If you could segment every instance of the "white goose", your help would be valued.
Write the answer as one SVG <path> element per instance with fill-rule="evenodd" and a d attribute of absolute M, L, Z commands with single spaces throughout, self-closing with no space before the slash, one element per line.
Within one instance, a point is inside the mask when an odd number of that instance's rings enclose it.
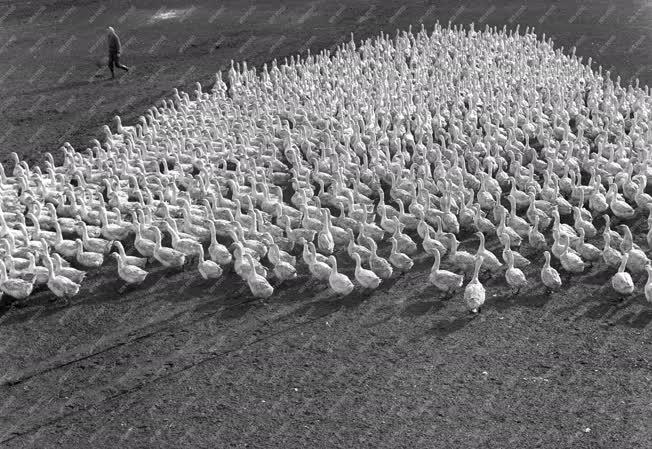
<path fill-rule="evenodd" d="M 203 246 L 199 245 L 198 266 L 198 270 L 203 279 L 207 280 L 210 279 L 217 279 L 223 276 L 223 271 L 219 264 L 211 260 L 205 260 L 205 258 Z"/>
<path fill-rule="evenodd" d="M 434 255 L 435 259 L 429 274 L 429 282 L 440 290 L 446 293 L 453 293 L 462 287 L 464 276 L 440 268 L 441 257 L 437 249 L 434 249 Z"/>
<path fill-rule="evenodd" d="M 112 243 L 114 247 L 117 248 L 121 258 L 126 264 L 136 266 L 140 268 L 145 268 L 148 259 L 135 256 L 131 256 L 126 254 L 124 247 L 120 241 L 116 241 Z"/>
<path fill-rule="evenodd" d="M 377 245 L 375 241 L 371 240 L 370 242 L 371 246 L 371 253 L 369 257 L 369 264 L 370 268 L 379 278 L 384 279 L 389 279 L 393 273 L 393 269 L 391 264 L 387 260 L 383 258 L 378 256 L 377 251 Z"/>
<path fill-rule="evenodd" d="M 345 275 L 338 272 L 337 261 L 334 256 L 330 256 L 329 260 L 332 270 L 329 276 L 329 285 L 332 290 L 339 295 L 346 296 L 350 294 L 353 290 L 354 286 L 350 279 Z"/>
<path fill-rule="evenodd" d="M 485 235 L 481 232 L 477 232 L 476 235 L 480 238 L 478 250 L 475 254 L 483 257 L 483 266 L 484 264 L 488 270 L 495 271 L 502 269 L 502 264 L 496 256 L 490 251 L 485 248 Z"/>
<path fill-rule="evenodd" d="M 18 278 L 9 278 L 7 272 L 4 262 L 0 261 L 0 290 L 5 294 L 19 300 L 28 298 L 32 293 L 34 286 L 34 281 L 35 275 L 30 276 L 31 280 L 26 280 Z"/>
<path fill-rule="evenodd" d="M 548 292 L 558 290 L 562 285 L 561 277 L 560 276 L 556 269 L 550 266 L 551 258 L 550 253 L 547 251 L 544 252 L 545 261 L 544 265 L 541 271 L 541 280 L 544 285 L 548 290 Z"/>
<path fill-rule="evenodd" d="M 52 261 L 48 254 L 45 254 L 45 264 L 49 271 L 49 278 L 47 284 L 48 289 L 58 298 L 62 298 L 67 302 L 72 297 L 76 296 L 81 286 L 67 277 L 56 274 L 55 273 Z"/>
<path fill-rule="evenodd" d="M 257 273 L 253 267 L 255 266 L 254 261 L 251 254 L 245 252 L 244 257 L 247 261 L 245 275 L 245 279 L 252 294 L 257 298 L 266 299 L 272 296 L 274 292 L 274 290 L 265 277 Z"/>
<path fill-rule="evenodd" d="M 147 278 L 148 272 L 134 265 L 128 264 L 122 257 L 120 253 L 111 253 L 117 262 L 117 268 L 119 277 L 128 284 L 141 284 Z"/>
<path fill-rule="evenodd" d="M 507 253 L 507 269 L 505 273 L 505 278 L 509 287 L 516 290 L 512 294 L 518 294 L 522 288 L 527 287 L 528 283 L 527 279 L 525 275 L 521 269 L 514 266 L 514 260 L 513 253 L 510 249 Z"/>
<path fill-rule="evenodd" d="M 371 289 L 375 289 L 379 286 L 381 282 L 381 278 L 374 273 L 374 271 L 362 268 L 361 263 L 361 259 L 359 254 L 355 253 L 353 256 L 356 264 L 355 271 L 355 278 L 358 283 L 364 288 Z"/>
<path fill-rule="evenodd" d="M 613 276 L 611 282 L 613 289 L 617 292 L 622 295 L 628 295 L 633 293 L 635 287 L 631 275 L 625 271 L 627 264 L 629 255 L 626 252 L 623 257 L 617 273 Z"/>
<path fill-rule="evenodd" d="M 480 312 L 486 298 L 486 292 L 484 287 L 478 277 L 483 261 L 482 256 L 477 256 L 475 260 L 474 271 L 472 279 L 465 288 L 464 295 L 464 299 L 467 307 L 470 312 L 475 314 Z"/>

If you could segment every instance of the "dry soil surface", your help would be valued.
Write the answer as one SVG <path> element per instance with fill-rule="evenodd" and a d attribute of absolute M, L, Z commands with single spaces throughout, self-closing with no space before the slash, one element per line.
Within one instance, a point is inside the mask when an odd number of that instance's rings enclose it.
<path fill-rule="evenodd" d="M 114 264 L 92 274 L 70 306 L 53 303 L 44 291 L 17 308 L 3 301 L 0 311 L 0 447 L 260 447 L 388 447 L 522 447 L 652 448 L 652 378 L 651 309 L 645 302 L 640 278 L 636 295 L 621 301 L 608 287 L 613 272 L 598 266 L 568 279 L 564 291 L 548 295 L 537 281 L 541 254 L 525 254 L 533 259 L 531 289 L 512 296 L 501 279 L 485 279 L 489 300 L 479 317 L 470 318 L 457 296 L 446 302 L 426 283 L 430 260 L 422 260 L 413 271 L 374 290 L 338 299 L 303 273 L 264 304 L 252 298 L 234 275 L 212 285 L 201 281 L 194 270 L 173 273 L 158 268 L 139 289 L 125 289 L 115 278 Z M 153 2 L 43 0 L 28 2 L 0 2 L 0 152 L 4 162 L 11 150 L 36 163 L 67 140 L 81 150 L 116 113 L 129 124 L 174 87 L 190 89 L 196 80 L 209 87 L 217 70 L 228 68 L 231 58 L 257 64 L 311 49 L 333 48 L 354 33 L 360 38 L 434 21 L 499 25 L 531 25 L 624 77 L 652 82 L 652 8 L 645 2 L 506 2 L 480 7 L 474 2 L 366 2 L 235 1 Z M 132 70 L 109 81 L 108 69 L 94 65 L 104 56 L 106 26 L 115 26 L 124 45 L 123 60 Z M 474 251 L 477 241 L 466 239 L 462 249 Z"/>

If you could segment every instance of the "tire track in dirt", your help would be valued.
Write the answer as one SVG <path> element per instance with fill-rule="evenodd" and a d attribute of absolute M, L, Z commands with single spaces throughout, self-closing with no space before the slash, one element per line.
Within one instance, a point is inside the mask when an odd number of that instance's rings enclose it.
<path fill-rule="evenodd" d="M 12 410 L 6 410 L 4 415 L 26 427 L 19 431 L 17 424 L 13 424 L 7 435 L 12 434 L 0 442 L 5 443 L 53 424 L 69 416 L 81 413 L 98 404 L 140 389 L 152 383 L 206 362 L 316 321 L 333 313 L 345 304 L 335 299 L 333 305 L 321 313 L 311 315 L 310 310 L 323 305 L 330 296 L 328 289 L 311 296 L 310 302 L 296 302 L 289 305 L 282 305 L 271 314 L 266 309 L 259 309 L 260 317 L 251 317 L 246 312 L 238 318 L 236 323 L 228 318 L 228 311 L 252 303 L 251 299 L 196 318 L 173 330 L 171 326 L 143 335 L 139 338 L 120 343 L 90 356 L 117 360 L 117 364 L 107 371 L 102 363 L 91 377 L 81 362 L 88 361 L 89 357 L 80 358 L 30 377 L 33 382 L 40 381 L 47 386 L 57 385 L 61 388 L 55 394 L 47 387 L 45 398 L 32 394 L 32 398 L 21 397 L 22 404 L 33 404 L 29 409 L 18 407 Z M 49 376 L 55 376 L 53 371 L 64 366 L 70 368 L 58 380 L 44 381 Z M 212 317 L 217 321 L 225 320 L 221 329 L 202 322 Z M 121 355 L 136 355 L 140 362 L 121 363 Z M 262 331 L 259 327 L 261 323 L 265 326 L 272 326 L 273 330 L 261 336 Z M 147 351 L 147 346 L 156 348 L 163 353 L 159 357 Z M 186 334 L 186 342 L 182 345 L 178 344 L 179 334 Z M 14 384 L 8 388 L 31 384 L 27 378 L 22 382 Z M 289 319 L 295 322 L 280 329 L 276 327 Z M 94 386 L 79 389 L 80 384 L 88 384 L 89 380 Z M 52 403 L 52 395 L 66 400 Z M 38 405 L 39 413 L 34 417 L 34 404 Z M 154 337 L 162 344 L 163 348 L 151 341 Z M 170 333 L 171 340 L 163 334 L 167 329 Z M 305 318 L 298 322 L 292 319 L 297 316 Z M 220 335 L 220 341 L 215 343 L 214 335 Z M 38 404 L 45 401 L 49 402 L 44 408 Z M 219 350 L 227 342 L 228 349 Z M 229 335 L 232 341 L 229 345 Z"/>
<path fill-rule="evenodd" d="M 357 307 L 371 295 L 362 295 L 356 298 L 349 297 L 334 299 L 328 288 L 316 294 L 311 291 L 312 286 L 301 283 L 280 292 L 279 300 L 295 298 L 303 294 L 311 301 L 292 302 L 288 305 L 273 303 L 270 307 L 278 306 L 277 310 L 258 308 L 260 317 L 245 314 L 239 317 L 238 326 L 243 325 L 242 329 L 238 328 L 232 346 L 219 352 L 217 347 L 226 340 L 235 321 L 226 321 L 224 328 L 195 328 L 205 320 L 197 319 L 192 321 L 194 329 L 191 324 L 170 334 L 175 342 L 181 332 L 188 337 L 185 344 L 177 343 L 174 351 L 165 350 L 165 355 L 153 361 L 146 360 L 136 371 L 129 369 L 125 372 L 105 371 L 102 364 L 90 380 L 85 366 L 73 366 L 57 380 L 48 380 L 46 375 L 54 373 L 45 373 L 38 379 L 48 385 L 69 386 L 68 390 L 58 390 L 55 395 L 48 388 L 46 397 L 42 398 L 37 395 L 30 398 L 21 398 L 22 403 L 34 404 L 28 409 L 18 407 L 4 415 L 11 415 L 13 420 L 23 425 L 39 422 L 33 426 L 21 431 L 15 423 L 5 435 L 11 435 L 0 443 L 5 443 L 22 436 L 37 432 L 70 416 L 81 413 L 109 400 L 137 391 L 157 381 L 188 370 L 203 363 L 312 323 L 338 312 L 342 308 Z M 411 273 L 388 283 L 387 290 L 375 293 L 370 314 L 377 312 L 377 300 L 395 302 L 393 298 L 399 282 L 409 283 L 418 273 Z M 152 355 L 145 350 L 147 346 L 158 346 L 144 339 L 140 341 L 132 341 L 127 354 L 139 354 L 143 360 Z M 262 336 L 258 336 L 263 330 L 255 328 L 257 323 L 275 326 L 285 323 L 289 318 L 293 323 L 280 329 L 275 329 Z M 209 345 L 196 342 L 196 335 L 202 331 L 206 337 L 222 336 L 220 343 Z M 234 305 L 222 309 L 223 315 L 216 320 L 226 319 L 225 314 L 238 306 Z M 94 387 L 82 389 L 79 384 L 94 382 Z M 32 415 L 37 410 L 46 415 L 44 419 Z M 52 396 L 67 399 L 53 404 Z M 239 338 L 243 335 L 254 335 L 253 339 Z M 74 401 L 72 396 L 80 393 L 82 397 Z M 107 355 L 113 351 L 109 350 L 102 354 Z M 165 340 L 165 335 L 160 335 L 161 340 Z M 295 317 L 299 317 L 300 322 L 296 322 Z M 209 354 L 208 358 L 199 356 Z M 119 352 L 114 358 L 120 358 Z M 117 350 L 125 347 L 116 346 Z"/>
<path fill-rule="evenodd" d="M 229 305 L 223 305 L 216 311 L 204 314 L 192 319 L 188 316 L 205 302 L 195 305 L 162 320 L 123 332 L 114 333 L 101 337 L 100 349 L 98 349 L 98 342 L 77 346 L 72 350 L 58 356 L 39 363 L 16 376 L 4 380 L 0 386 L 15 386 L 33 378 L 68 366 L 75 363 L 84 361 L 103 354 L 114 349 L 152 337 L 163 332 L 171 330 L 176 327 L 188 325 L 203 320 L 228 309 L 255 302 L 255 298 Z"/>
<path fill-rule="evenodd" d="M 232 304 L 226 304 L 231 300 L 240 296 L 248 291 L 244 285 L 240 285 L 236 291 L 220 299 L 222 305 L 216 310 L 196 317 L 192 317 L 193 312 L 210 304 L 213 299 L 196 303 L 154 323 L 149 323 L 138 328 L 132 328 L 124 326 L 125 330 L 121 332 L 113 332 L 108 335 L 102 335 L 96 343 L 80 345 L 64 353 L 40 362 L 12 376 L 6 376 L 0 380 L 0 387 L 18 385 L 37 376 L 70 366 L 75 363 L 85 361 L 114 349 L 145 339 L 149 338 L 177 327 L 189 325 L 201 321 L 227 309 L 254 302 L 254 298 Z M 282 291 L 284 296 L 291 296 L 296 290 L 303 291 L 312 285 L 305 285 L 306 277 L 302 276 L 293 286 Z M 224 284 L 234 284 L 237 280 L 230 276 L 219 286 L 225 286 Z M 418 264 L 427 258 L 422 255 L 414 259 Z M 157 274 L 165 275 L 160 268 Z M 155 287 L 162 279 L 158 279 L 154 284 Z M 390 285 L 392 281 L 386 281 L 385 286 Z M 216 284 L 208 290 L 213 291 L 217 285 Z M 345 271 L 348 265 L 344 263 L 343 267 Z M 231 285 L 232 289 L 237 288 Z"/>
<path fill-rule="evenodd" d="M 149 298 L 139 297 L 137 290 L 131 290 L 130 295 L 123 297 L 123 290 L 112 291 L 112 282 L 108 282 L 104 273 L 99 271 L 93 274 L 86 287 L 87 291 L 83 292 L 83 299 L 72 304 L 68 307 L 54 313 L 62 312 L 58 322 L 62 326 L 64 319 L 75 319 L 82 307 L 105 302 L 112 303 L 116 298 L 125 299 L 132 307 L 138 307 L 143 315 L 139 321 L 132 314 L 131 308 L 115 323 L 101 323 L 100 331 L 109 326 L 119 324 L 119 328 L 111 327 L 111 333 L 102 333 L 94 343 L 79 345 L 48 359 L 39 361 L 11 376 L 6 374 L 0 381 L 0 386 L 19 384 L 37 375 L 64 367 L 79 360 L 83 360 L 134 340 L 142 339 L 180 324 L 190 322 L 194 312 L 208 308 L 213 304 L 216 308 L 240 305 L 228 303 L 242 296 L 242 292 L 246 291 L 243 285 L 238 285 L 232 277 L 226 277 L 211 285 L 193 283 L 197 277 L 183 272 L 181 276 L 172 276 L 161 267 L 150 272 L 147 281 L 148 285 L 140 288 L 140 294 Z M 161 303 L 161 299 L 171 299 L 169 293 L 190 294 L 199 290 L 201 295 L 194 295 L 190 307 L 169 307 L 169 302 L 164 302 L 158 309 L 152 306 Z M 41 306 L 27 322 L 32 322 L 33 318 L 47 312 L 47 307 Z M 219 287 L 230 293 L 216 297 L 212 295 Z M 10 315 L 3 315 L 0 322 L 11 321 Z M 135 321 L 146 323 L 139 327 L 129 326 Z M 42 301 L 47 302 L 51 294 L 43 294 Z M 107 313 L 116 312 L 110 308 L 106 308 Z M 122 309 L 118 303 L 114 309 Z M 108 296 L 103 291 L 110 291 Z"/>

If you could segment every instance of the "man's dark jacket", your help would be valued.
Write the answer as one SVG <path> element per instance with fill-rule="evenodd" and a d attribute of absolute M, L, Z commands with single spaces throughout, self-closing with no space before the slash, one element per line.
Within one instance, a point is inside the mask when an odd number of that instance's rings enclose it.
<path fill-rule="evenodd" d="M 108 39 L 109 53 L 112 54 L 119 54 L 121 50 L 121 46 L 119 38 L 115 33 L 109 33 L 108 35 Z"/>

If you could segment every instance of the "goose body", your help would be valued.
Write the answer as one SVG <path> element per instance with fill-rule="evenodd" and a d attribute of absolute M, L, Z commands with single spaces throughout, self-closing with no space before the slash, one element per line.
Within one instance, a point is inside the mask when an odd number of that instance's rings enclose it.
<path fill-rule="evenodd" d="M 485 249 L 485 235 L 481 232 L 477 232 L 476 235 L 480 238 L 479 247 L 476 254 L 483 257 L 483 266 L 492 271 L 498 270 L 502 268 L 502 264 L 496 256 L 492 252 Z"/>
<path fill-rule="evenodd" d="M 511 260 L 514 267 L 521 269 L 527 267 L 532 263 L 529 260 L 517 251 L 512 250 L 509 243 L 509 239 L 507 239 L 504 244 L 504 247 L 502 253 L 502 257 L 505 263 L 508 263 L 509 260 Z"/>
<path fill-rule="evenodd" d="M 603 236 L 604 244 L 602 252 L 602 258 L 605 263 L 609 266 L 614 267 L 618 267 L 620 264 L 623 256 L 619 251 L 611 246 L 611 235 L 608 233 L 604 233 Z"/>
<path fill-rule="evenodd" d="M 159 230 L 155 228 L 156 244 L 153 255 L 156 260 L 158 261 L 164 266 L 169 268 L 174 267 L 180 267 L 184 265 L 186 260 L 186 255 L 183 253 L 172 248 L 162 247 L 161 242 L 162 237 Z"/>
<path fill-rule="evenodd" d="M 93 238 L 89 236 L 88 229 L 87 225 L 82 221 L 79 222 L 79 227 L 81 231 L 82 240 L 84 249 L 90 252 L 98 253 L 103 254 L 107 254 L 111 251 L 112 241 L 97 238 Z"/>
<path fill-rule="evenodd" d="M 413 267 L 414 263 L 410 257 L 404 253 L 398 250 L 398 244 L 397 240 L 390 236 L 390 241 L 392 245 L 391 253 L 389 257 L 389 261 L 393 266 L 395 268 L 401 271 L 408 271 Z"/>
<path fill-rule="evenodd" d="M 49 276 L 47 284 L 48 289 L 57 297 L 66 299 L 66 300 L 77 295 L 80 289 L 80 285 L 64 275 L 55 274 L 52 261 L 48 256 L 45 257 L 46 265 L 49 271 Z"/>
<path fill-rule="evenodd" d="M 543 267 L 541 271 L 541 280 L 544 285 L 548 290 L 553 291 L 558 290 L 562 285 L 561 277 L 560 276 L 556 269 L 550 266 L 551 257 L 549 252 L 545 250 L 544 254 L 545 258 L 545 262 Z"/>
<path fill-rule="evenodd" d="M 27 268 L 25 268 L 25 272 L 30 274 L 34 276 L 34 285 L 42 285 L 47 283 L 49 277 L 49 273 L 47 267 L 43 266 L 36 266 L 36 260 L 33 254 L 29 254 L 28 258 L 29 260 L 29 264 Z"/>
<path fill-rule="evenodd" d="M 440 268 L 441 258 L 439 253 L 435 248 L 434 254 L 435 259 L 429 274 L 429 282 L 440 290 L 447 292 L 452 292 L 462 287 L 464 276 Z"/>
<path fill-rule="evenodd" d="M 439 253 L 440 257 L 447 253 L 447 249 L 441 242 L 436 239 L 432 238 L 430 234 L 430 228 L 427 228 L 424 235 L 423 239 L 422 246 L 424 250 L 428 255 L 433 256 L 435 255 L 435 251 Z"/>
<path fill-rule="evenodd" d="M 483 261 L 482 256 L 478 256 L 475 260 L 473 277 L 472 278 L 465 288 L 464 293 L 464 299 L 468 310 L 473 313 L 476 313 L 480 312 L 481 308 L 485 301 L 486 297 L 486 292 L 484 287 L 478 278 L 480 269 Z"/>
<path fill-rule="evenodd" d="M 611 282 L 613 289 L 617 292 L 622 295 L 628 295 L 634 292 L 634 283 L 630 274 L 625 271 L 627 265 L 629 254 L 625 253 L 623 257 L 617 273 L 612 277 Z"/>
<path fill-rule="evenodd" d="M 508 254 L 507 263 L 507 269 L 505 273 L 505 278 L 508 284 L 511 288 L 516 290 L 515 294 L 518 294 L 521 288 L 527 287 L 528 283 L 527 279 L 525 275 L 521 269 L 514 266 L 513 252 L 511 250 L 506 254 Z"/>
<path fill-rule="evenodd" d="M 83 243 L 81 239 L 76 239 L 77 249 L 75 256 L 78 263 L 84 267 L 91 268 L 96 268 L 101 267 L 104 261 L 104 257 L 103 254 L 88 251 L 84 251 Z"/>
<path fill-rule="evenodd" d="M 186 257 L 199 256 L 201 244 L 197 241 L 193 239 L 181 237 L 177 231 L 167 222 L 165 222 L 166 229 L 171 236 L 172 246 L 176 251 L 183 253 Z"/>
<path fill-rule="evenodd" d="M 215 226 L 213 222 L 209 220 L 209 230 L 211 234 L 211 242 L 208 249 L 208 253 L 212 261 L 213 261 L 223 266 L 227 265 L 231 263 L 233 259 L 231 254 L 229 250 L 222 244 L 217 240 L 217 234 Z"/>
<path fill-rule="evenodd" d="M 205 260 L 204 252 L 203 248 L 200 244 L 199 246 L 198 267 L 198 271 L 202 277 L 207 280 L 210 279 L 217 279 L 221 277 L 223 273 L 223 271 L 219 264 L 211 260 Z"/>
<path fill-rule="evenodd" d="M 25 280 L 18 278 L 8 278 L 7 271 L 5 264 L 0 260 L 0 289 L 3 293 L 19 300 L 28 298 L 32 292 L 34 287 L 34 281 L 35 275 L 30 276 L 31 280 Z"/>
<path fill-rule="evenodd" d="M 646 299 L 649 304 L 652 304 L 652 266 L 647 266 L 646 269 L 647 275 L 648 273 L 648 278 L 644 288 L 644 291 Z"/>
<path fill-rule="evenodd" d="M 345 296 L 349 294 L 354 290 L 354 286 L 350 279 L 345 275 L 338 272 L 337 265 L 337 261 L 334 256 L 330 256 L 329 260 L 332 270 L 330 274 L 328 279 L 330 288 L 336 293 L 340 295 Z"/>
<path fill-rule="evenodd" d="M 117 248 L 121 258 L 126 264 L 136 266 L 140 268 L 145 268 L 148 259 L 144 258 L 135 256 L 130 256 L 126 254 L 124 247 L 120 241 L 113 242 L 113 246 Z M 152 255 L 153 257 L 153 250 Z"/>
<path fill-rule="evenodd" d="M 370 268 L 379 278 L 384 279 L 388 279 L 392 276 L 393 272 L 392 264 L 385 259 L 378 256 L 377 251 L 377 244 L 372 239 L 371 244 L 371 253 L 369 259 L 369 264 Z"/>
<path fill-rule="evenodd" d="M 279 260 L 273 267 L 273 272 L 277 279 L 279 279 L 281 282 L 293 279 L 297 277 L 297 272 L 295 267 L 291 264 L 283 260 Z"/>
<path fill-rule="evenodd" d="M 559 258 L 563 268 L 567 271 L 571 273 L 581 273 L 585 270 L 585 265 L 583 261 L 580 256 L 573 252 L 569 252 L 569 240 L 567 236 L 565 238 L 564 249 Z"/>
<path fill-rule="evenodd" d="M 140 284 L 147 278 L 148 272 L 134 265 L 130 265 L 123 259 L 119 253 L 112 253 L 113 257 L 117 260 L 118 270 L 118 274 L 120 278 L 128 284 Z"/>
<path fill-rule="evenodd" d="M 143 256 L 149 258 L 154 258 L 154 251 L 156 247 L 156 243 L 153 241 L 143 236 L 142 229 L 142 225 L 136 226 L 136 236 L 134 242 L 134 248 Z"/>
<path fill-rule="evenodd" d="M 307 263 L 309 270 L 313 277 L 319 280 L 325 281 L 329 281 L 333 270 L 331 266 L 326 262 L 322 260 L 318 260 L 314 255 L 314 252 L 309 251 L 310 257 L 309 262 Z"/>
<path fill-rule="evenodd" d="M 246 282 L 252 294 L 257 298 L 266 299 L 272 296 L 274 292 L 274 290 L 265 277 L 259 274 L 253 269 L 254 263 L 252 256 L 246 252 L 244 255 L 248 262 L 248 267 L 245 276 Z"/>
<path fill-rule="evenodd" d="M 579 228 L 579 240 L 573 245 L 573 249 L 578 253 L 581 258 L 590 262 L 596 261 L 600 259 L 602 255 L 602 251 L 593 245 L 585 242 L 585 233 L 584 228 Z"/>
<path fill-rule="evenodd" d="M 466 272 L 470 271 L 475 265 L 475 261 L 478 259 L 471 254 L 465 251 L 458 250 L 458 242 L 454 234 L 451 234 L 451 242 L 452 246 L 449 254 L 449 258 L 450 262 L 454 265 L 460 270 Z"/>
<path fill-rule="evenodd" d="M 381 278 L 374 273 L 374 271 L 362 268 L 361 263 L 361 259 L 358 253 L 354 254 L 354 259 L 356 264 L 355 273 L 355 279 L 362 287 L 370 289 L 375 289 L 379 286 L 381 282 Z"/>
<path fill-rule="evenodd" d="M 65 262 L 60 255 L 55 253 L 52 258 L 55 272 L 56 275 L 65 277 L 78 284 L 82 283 L 86 275 L 86 272 L 69 266 L 65 266 L 64 263 Z"/>

